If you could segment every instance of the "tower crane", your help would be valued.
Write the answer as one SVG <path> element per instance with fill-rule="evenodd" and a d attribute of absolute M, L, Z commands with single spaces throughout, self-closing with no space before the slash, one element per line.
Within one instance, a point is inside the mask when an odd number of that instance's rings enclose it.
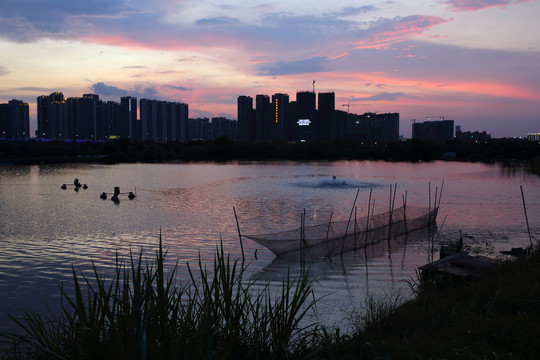
<path fill-rule="evenodd" d="M 347 112 L 349 115 L 350 111 L 350 107 L 353 106 L 370 106 L 370 104 L 350 104 L 350 102 L 347 102 L 347 104 L 342 104 L 342 106 L 346 106 L 347 108 Z"/>

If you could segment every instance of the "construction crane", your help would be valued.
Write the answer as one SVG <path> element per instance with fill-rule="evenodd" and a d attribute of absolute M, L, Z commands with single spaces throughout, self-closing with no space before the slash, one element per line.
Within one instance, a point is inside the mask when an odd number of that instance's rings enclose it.
<path fill-rule="evenodd" d="M 342 104 L 342 106 L 346 106 L 347 108 L 347 112 L 349 115 L 350 111 L 350 107 L 353 106 L 370 106 L 370 104 L 350 104 L 348 101 L 347 104 Z"/>

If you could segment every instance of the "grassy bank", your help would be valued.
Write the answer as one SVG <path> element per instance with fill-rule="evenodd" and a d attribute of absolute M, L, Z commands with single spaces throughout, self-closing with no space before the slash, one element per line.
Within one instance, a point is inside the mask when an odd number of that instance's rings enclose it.
<path fill-rule="evenodd" d="M 485 278 L 478 280 L 467 280 L 440 275 L 422 278 L 416 285 L 416 298 L 400 306 L 392 307 L 386 303 L 373 306 L 370 314 L 365 318 L 366 322 L 354 336 L 340 344 L 333 354 L 333 358 L 371 359 L 540 359 L 540 253 L 538 247 L 527 256 L 519 260 L 507 261 L 489 273 Z"/>
<path fill-rule="evenodd" d="M 367 301 L 356 305 L 365 309 L 356 320 L 356 329 L 352 335 L 339 336 L 339 332 L 316 324 L 301 328 L 302 318 L 317 305 L 307 275 L 285 281 L 280 293 L 270 292 L 268 286 L 255 291 L 254 283 L 243 279 L 242 266 L 229 260 L 222 249 L 218 249 L 213 267 L 210 272 L 201 264 L 195 269 L 190 268 L 191 282 L 181 286 L 174 281 L 175 269 L 167 271 L 163 267 L 164 254 L 159 246 L 154 263 L 148 263 L 140 257 L 134 257 L 125 265 L 117 260 L 116 277 L 107 281 L 96 272 L 90 278 L 72 273 L 76 291 L 71 295 L 62 290 L 64 313 L 59 317 L 46 318 L 29 314 L 17 321 L 26 334 L 3 334 L 12 349 L 0 357 L 4 359 L 38 358 L 47 359 L 285 359 L 540 359 L 540 251 L 537 247 L 523 258 L 506 262 L 480 280 L 467 280 L 441 276 L 420 277 L 412 286 L 415 292 L 414 299 L 404 302 L 399 297 L 383 302 Z"/>

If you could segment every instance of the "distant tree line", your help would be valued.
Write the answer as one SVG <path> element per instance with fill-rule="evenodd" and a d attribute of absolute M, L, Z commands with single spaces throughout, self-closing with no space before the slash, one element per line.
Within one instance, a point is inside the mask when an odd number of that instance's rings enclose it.
<path fill-rule="evenodd" d="M 470 143 L 451 140 L 444 143 L 437 143 L 418 140 L 410 140 L 384 144 L 363 144 L 352 141 L 335 141 L 296 143 L 277 141 L 262 143 L 239 142 L 233 141 L 226 137 L 220 137 L 211 141 L 200 141 L 160 143 L 150 141 L 142 142 L 132 142 L 128 140 L 101 142 L 43 141 L 36 140 L 18 141 L 0 141 L 0 163 L 52 163 L 75 162 L 165 162 L 214 161 L 278 161 L 282 160 L 301 161 L 331 161 L 347 159 L 358 160 L 415 161 L 449 160 L 489 162 L 503 160 L 531 160 L 540 157 L 540 144 L 516 139 L 497 139 L 479 143 Z"/>

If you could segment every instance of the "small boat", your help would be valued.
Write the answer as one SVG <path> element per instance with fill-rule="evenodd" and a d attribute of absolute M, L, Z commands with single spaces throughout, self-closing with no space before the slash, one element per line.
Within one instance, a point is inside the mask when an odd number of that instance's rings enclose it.
<path fill-rule="evenodd" d="M 100 198 L 104 200 L 107 199 L 107 195 L 104 191 L 100 196 Z"/>
<path fill-rule="evenodd" d="M 61 187 L 61 189 L 65 190 L 66 189 L 67 189 L 66 183 L 65 185 L 64 183 Z"/>

